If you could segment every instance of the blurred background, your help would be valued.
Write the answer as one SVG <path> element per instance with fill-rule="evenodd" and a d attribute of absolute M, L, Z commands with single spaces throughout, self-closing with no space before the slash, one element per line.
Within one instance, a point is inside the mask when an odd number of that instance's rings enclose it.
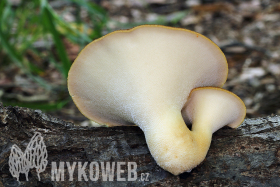
<path fill-rule="evenodd" d="M 12 105 L 38 109 L 79 125 L 88 125 L 89 121 L 79 112 L 69 96 L 66 83 L 68 70 L 78 54 L 89 42 L 115 30 L 125 29 L 144 24 L 158 24 L 189 29 L 205 35 L 218 45 L 226 55 L 229 66 L 229 76 L 224 88 L 237 94 L 244 102 L 247 108 L 247 117 L 258 117 L 280 114 L 280 4 L 278 0 L 230 0 L 226 1 L 218 0 L 48 0 L 0 0 L 0 102 L 7 106 Z"/>

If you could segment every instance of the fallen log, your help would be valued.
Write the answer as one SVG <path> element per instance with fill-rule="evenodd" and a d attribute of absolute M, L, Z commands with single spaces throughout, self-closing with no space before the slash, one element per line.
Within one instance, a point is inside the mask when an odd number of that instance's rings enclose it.
<path fill-rule="evenodd" d="M 117 127 L 78 127 L 73 124 L 48 115 L 38 110 L 16 107 L 3 107 L 0 102 L 0 186 L 99 186 L 279 186 L 280 182 L 280 117 L 274 116 L 269 116 L 265 118 L 251 119 L 245 119 L 244 123 L 237 129 L 223 128 L 214 133 L 211 146 L 205 160 L 190 172 L 175 176 L 157 166 L 146 145 L 144 134 L 137 126 Z M 47 150 L 47 161 L 46 168 L 41 168 L 38 179 L 38 170 L 31 167 L 27 175 L 28 182 L 23 172 L 19 174 L 19 182 L 10 172 L 9 159 L 13 145 L 17 145 L 24 153 L 36 131 L 42 136 Z M 110 168 L 111 173 L 107 173 L 106 167 Z M 64 174 L 64 178 L 60 174 Z"/>

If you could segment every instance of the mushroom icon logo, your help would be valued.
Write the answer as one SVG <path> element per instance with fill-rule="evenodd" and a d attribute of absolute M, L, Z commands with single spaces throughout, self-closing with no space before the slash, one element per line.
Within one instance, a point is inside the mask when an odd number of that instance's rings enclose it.
<path fill-rule="evenodd" d="M 19 175 L 20 173 L 24 173 L 26 178 L 26 181 L 28 181 L 28 173 L 30 169 L 35 168 L 36 168 L 37 175 L 40 182 L 40 176 L 39 174 L 44 171 L 45 171 L 47 163 L 48 163 L 47 158 L 48 157 L 46 147 L 40 132 L 36 132 L 29 143 L 28 144 L 26 149 L 24 152 L 15 144 L 12 146 L 11 151 L 9 158 L 9 170 L 12 175 L 12 176 L 17 178 L 17 181 L 19 181 Z"/>

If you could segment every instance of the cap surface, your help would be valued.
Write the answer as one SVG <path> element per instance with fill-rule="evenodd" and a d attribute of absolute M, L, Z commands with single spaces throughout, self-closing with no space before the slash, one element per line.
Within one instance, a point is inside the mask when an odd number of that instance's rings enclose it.
<path fill-rule="evenodd" d="M 210 129 L 213 133 L 224 126 L 227 125 L 233 128 L 237 128 L 243 121 L 245 117 L 246 113 L 246 108 L 242 100 L 237 96 L 233 93 L 223 89 L 219 88 L 207 87 L 202 88 L 197 88 L 192 91 L 189 97 L 185 107 L 182 112 L 183 116 L 188 119 L 192 122 L 194 129 L 194 125 L 203 126 L 204 129 Z"/>
<path fill-rule="evenodd" d="M 185 103 L 191 90 L 196 87 L 211 86 L 219 87 L 223 85 L 227 77 L 227 63 L 224 55 L 220 49 L 210 40 L 204 36 L 195 32 L 184 29 L 179 29 L 162 26 L 145 25 L 128 30 L 116 31 L 90 43 L 79 55 L 73 64 L 69 72 L 68 81 L 68 88 L 73 100 L 81 112 L 87 117 L 96 122 L 111 125 L 128 125 L 134 123 L 140 126 L 144 126 L 154 117 L 165 113 L 167 109 L 173 108 L 181 110 Z"/>

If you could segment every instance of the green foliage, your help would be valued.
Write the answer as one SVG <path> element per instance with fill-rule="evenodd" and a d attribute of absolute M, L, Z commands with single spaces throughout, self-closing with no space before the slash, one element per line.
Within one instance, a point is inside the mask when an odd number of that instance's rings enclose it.
<path fill-rule="evenodd" d="M 43 79 L 42 77 L 45 67 L 44 62 L 52 63 L 57 70 L 62 74 L 65 79 L 65 84 L 60 86 L 66 86 L 66 79 L 71 65 L 63 40 L 65 39 L 79 45 L 82 48 L 88 43 L 102 35 L 102 31 L 106 25 L 107 20 L 108 20 L 106 11 L 99 6 L 90 1 L 82 0 L 69 0 L 64 1 L 73 7 L 77 7 L 77 14 L 73 22 L 67 22 L 50 6 L 47 0 L 27 0 L 21 1 L 19 5 L 14 5 L 8 0 L 0 0 L 0 47 L 8 59 L 8 62 L 16 64 L 22 71 L 36 82 L 47 90 L 55 90 L 55 86 Z M 32 108 L 38 108 L 46 110 L 58 109 L 66 104 L 70 100 L 66 98 L 55 102 L 56 103 L 34 103 L 30 104 L 26 103 L 2 101 L 6 104 L 9 104 L 21 106 L 26 106 Z M 80 12 L 82 8 L 85 9 L 90 19 L 88 22 L 82 20 Z M 35 63 L 27 57 L 31 53 L 39 59 L 40 63 Z M 34 42 L 39 42 L 43 43 L 43 49 L 34 46 Z"/>
<path fill-rule="evenodd" d="M 56 28 L 55 23 L 55 19 L 52 12 L 51 13 L 51 9 L 46 2 L 46 0 L 41 0 L 41 7 L 42 21 L 44 29 L 46 32 L 50 32 L 54 41 L 59 56 L 62 63 L 62 73 L 67 79 L 68 72 L 70 69 L 71 64 L 68 58 L 67 53 L 63 44 L 60 38 L 60 34 Z"/>
<path fill-rule="evenodd" d="M 44 111 L 53 111 L 58 110 L 64 107 L 71 99 L 69 96 L 68 98 L 67 98 L 63 100 L 62 99 L 56 102 L 50 103 L 44 103 L 38 102 L 34 103 L 28 102 L 4 102 L 4 104 L 8 106 L 9 105 L 23 107 L 25 107 L 33 109 L 38 109 L 38 108 Z"/>

